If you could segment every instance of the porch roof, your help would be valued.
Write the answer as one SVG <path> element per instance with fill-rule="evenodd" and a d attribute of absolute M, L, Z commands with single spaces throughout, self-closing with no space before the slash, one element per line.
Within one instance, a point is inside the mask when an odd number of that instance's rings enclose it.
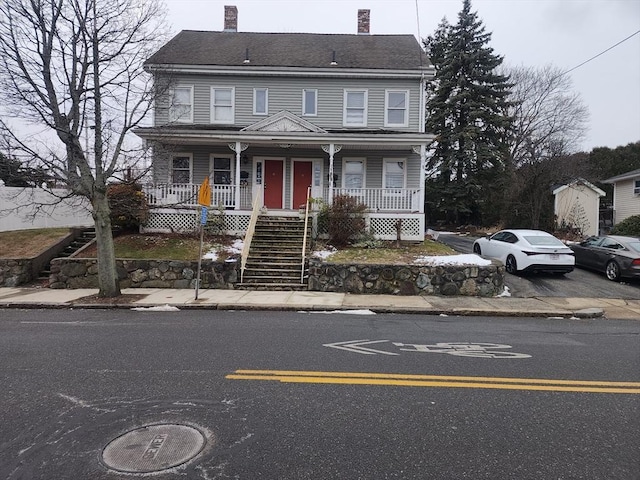
<path fill-rule="evenodd" d="M 378 129 L 364 130 L 335 130 L 323 132 L 277 131 L 259 131 L 241 130 L 237 128 L 221 128 L 217 126 L 205 125 L 146 127 L 136 129 L 135 133 L 143 139 L 178 145 L 197 145 L 226 144 L 232 142 L 238 142 L 265 145 L 286 145 L 299 147 L 324 145 L 333 143 L 345 146 L 357 146 L 361 148 L 391 149 L 431 143 L 435 139 L 434 135 L 416 132 L 402 132 Z"/>

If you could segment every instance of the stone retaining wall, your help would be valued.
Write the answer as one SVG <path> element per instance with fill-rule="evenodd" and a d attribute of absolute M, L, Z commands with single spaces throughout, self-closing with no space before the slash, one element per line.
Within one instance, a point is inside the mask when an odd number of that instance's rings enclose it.
<path fill-rule="evenodd" d="M 414 265 L 359 265 L 337 264 L 310 258 L 309 277 L 309 290 L 315 291 L 363 294 L 428 295 L 496 296 L 504 291 L 505 267 L 497 261 L 488 266 L 436 266 Z"/>
<path fill-rule="evenodd" d="M 195 288 L 195 281 L 197 273 L 197 261 L 116 259 L 121 288 Z M 69 288 L 98 288 L 97 260 L 93 258 L 58 258 L 51 261 L 50 288 L 60 289 Z M 236 262 L 214 262 L 210 260 L 203 260 L 201 266 L 201 279 L 200 288 L 233 289 L 238 277 L 236 266 Z"/>
<path fill-rule="evenodd" d="M 28 282 L 32 280 L 33 276 L 33 263 L 32 259 L 25 258 L 27 259 L 0 259 L 0 286 L 9 287 L 15 287 Z"/>
<path fill-rule="evenodd" d="M 487 266 L 364 265 L 335 264 L 317 259 L 310 259 L 308 290 L 315 291 L 366 294 L 473 296 L 496 296 L 504 291 L 505 267 L 499 261 Z M 195 288 L 195 279 L 197 272 L 197 261 L 147 260 L 126 260 L 118 259 L 117 264 L 121 288 Z M 61 258 L 51 261 L 50 288 L 98 288 L 97 259 Z M 215 262 L 206 259 L 202 264 L 200 288 L 233 289 L 239 278 L 237 262 Z"/>

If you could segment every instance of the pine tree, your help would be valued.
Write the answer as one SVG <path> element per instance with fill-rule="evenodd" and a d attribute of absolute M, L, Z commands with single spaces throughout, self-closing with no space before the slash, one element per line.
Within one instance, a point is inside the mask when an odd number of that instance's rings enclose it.
<path fill-rule="evenodd" d="M 496 69 L 502 64 L 503 58 L 495 54 L 489 44 L 491 37 L 471 8 L 471 0 L 465 0 L 456 25 L 450 25 L 444 19 L 434 34 L 426 40 L 425 45 L 435 69 L 435 77 L 430 86 L 430 98 L 427 104 L 426 130 L 436 135 L 428 167 L 434 174 L 426 190 L 434 196 L 426 200 L 432 211 L 436 207 L 449 221 L 487 224 L 497 221 L 503 199 L 505 166 L 508 156 L 507 140 L 512 120 L 506 114 L 511 85 L 508 77 L 498 74 Z"/>

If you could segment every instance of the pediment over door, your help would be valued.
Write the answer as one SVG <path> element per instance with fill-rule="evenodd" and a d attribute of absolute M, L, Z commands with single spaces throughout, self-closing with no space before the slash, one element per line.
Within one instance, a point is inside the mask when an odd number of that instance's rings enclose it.
<path fill-rule="evenodd" d="M 267 132 L 290 132 L 323 133 L 327 133 L 325 130 L 287 111 L 282 111 L 278 113 L 246 127 L 240 130 L 244 132 L 256 131 Z"/>

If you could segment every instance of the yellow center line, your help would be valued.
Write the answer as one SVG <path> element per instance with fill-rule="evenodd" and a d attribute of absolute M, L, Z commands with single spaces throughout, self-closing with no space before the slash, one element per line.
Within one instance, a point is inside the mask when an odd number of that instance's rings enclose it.
<path fill-rule="evenodd" d="M 224 378 L 234 380 L 250 380 L 277 381 L 285 383 L 306 383 L 329 384 L 405 386 L 416 387 L 474 388 L 543 391 L 640 394 L 640 382 L 619 382 L 564 380 L 516 378 L 506 377 L 483 377 L 393 374 L 369 373 L 305 371 L 270 370 L 238 370 Z"/>

